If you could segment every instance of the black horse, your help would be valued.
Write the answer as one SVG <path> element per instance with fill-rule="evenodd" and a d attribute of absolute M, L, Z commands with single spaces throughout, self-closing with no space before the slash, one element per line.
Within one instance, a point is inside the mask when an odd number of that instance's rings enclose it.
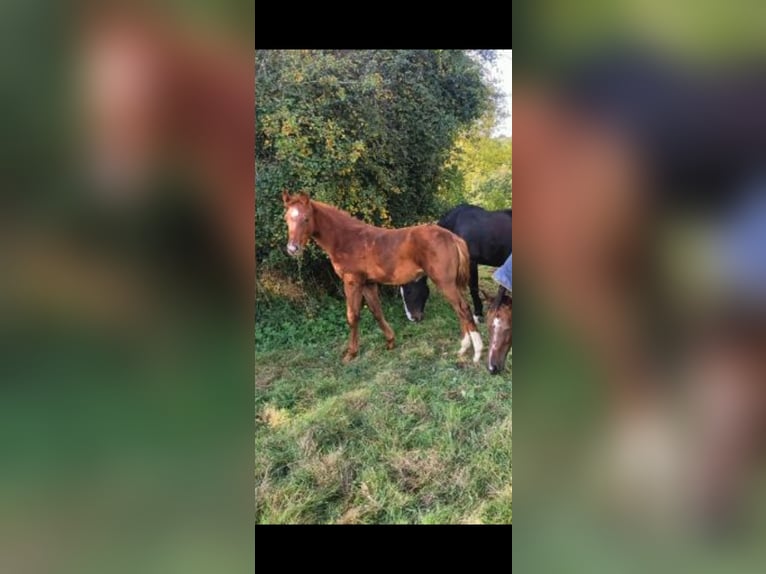
<path fill-rule="evenodd" d="M 500 266 L 505 262 L 512 250 L 512 209 L 489 211 L 477 206 L 462 203 L 448 212 L 438 221 L 438 225 L 451 231 L 464 239 L 467 244 L 470 255 L 470 290 L 475 311 L 474 316 L 477 321 L 482 320 L 483 310 L 478 287 L 478 265 Z M 412 322 L 422 320 L 426 302 L 430 293 L 427 283 L 427 276 L 400 287 L 407 316 Z"/>

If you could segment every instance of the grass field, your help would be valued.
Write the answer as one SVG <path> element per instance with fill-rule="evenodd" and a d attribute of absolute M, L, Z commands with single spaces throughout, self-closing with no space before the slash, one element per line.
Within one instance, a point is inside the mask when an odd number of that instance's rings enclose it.
<path fill-rule="evenodd" d="M 512 513 L 512 354 L 508 359 L 506 373 L 492 377 L 486 369 L 486 348 L 479 365 L 457 359 L 460 338 L 457 319 L 448 304 L 434 288 L 427 306 L 425 320 L 419 324 L 407 322 L 400 298 L 383 299 L 384 312 L 397 337 L 397 348 L 387 352 L 384 338 L 368 310 L 361 312 L 359 357 L 346 366 L 340 362 L 348 338 L 344 302 L 327 297 L 318 301 L 300 292 L 278 297 L 261 286 L 256 303 L 255 364 L 255 523 L 511 523 Z M 494 294 L 496 286 L 487 267 L 481 272 L 483 288 Z M 486 325 L 479 326 L 487 347 Z"/>

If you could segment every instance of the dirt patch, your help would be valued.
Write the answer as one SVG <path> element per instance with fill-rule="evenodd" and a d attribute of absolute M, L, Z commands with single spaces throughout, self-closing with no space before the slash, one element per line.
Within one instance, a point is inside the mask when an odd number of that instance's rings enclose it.
<path fill-rule="evenodd" d="M 361 411 L 368 405 L 370 392 L 368 388 L 363 388 L 344 393 L 341 398 L 350 409 L 356 411 Z"/>
<path fill-rule="evenodd" d="M 342 449 L 337 449 L 320 457 L 314 458 L 307 463 L 307 467 L 311 473 L 319 488 L 337 488 L 343 495 L 347 495 L 350 491 L 354 477 L 353 470 L 350 464 L 344 457 L 344 453 Z"/>
<path fill-rule="evenodd" d="M 467 487 L 470 481 L 470 474 L 469 470 L 465 467 L 458 467 L 452 475 L 452 481 L 457 487 L 462 488 Z"/>
<path fill-rule="evenodd" d="M 426 451 L 418 450 L 407 451 L 393 456 L 389 463 L 396 476 L 397 481 L 405 491 L 415 492 L 431 482 L 439 480 L 445 470 L 445 465 L 435 450 L 431 449 Z"/>
<path fill-rule="evenodd" d="M 295 302 L 305 299 L 307 296 L 305 289 L 287 276 L 271 269 L 261 269 L 258 274 L 256 286 L 256 291 L 260 296 L 285 298 Z"/>
<path fill-rule="evenodd" d="M 337 524 L 358 524 L 361 518 L 367 511 L 365 507 L 361 506 L 355 506 L 345 511 L 342 516 L 338 519 Z"/>
<path fill-rule="evenodd" d="M 314 436 L 314 432 L 311 427 L 307 432 L 302 435 L 298 440 L 298 444 L 301 450 L 302 455 L 306 457 L 313 456 L 317 449 L 317 445 Z"/>
<path fill-rule="evenodd" d="M 271 369 L 263 371 L 259 369 L 255 376 L 255 385 L 257 390 L 266 390 L 272 383 L 283 375 L 283 369 L 279 368 L 280 369 Z"/>
<path fill-rule="evenodd" d="M 411 399 L 409 398 L 404 401 L 399 408 L 402 414 L 414 416 L 419 419 L 425 419 L 429 414 L 429 409 L 422 399 Z"/>

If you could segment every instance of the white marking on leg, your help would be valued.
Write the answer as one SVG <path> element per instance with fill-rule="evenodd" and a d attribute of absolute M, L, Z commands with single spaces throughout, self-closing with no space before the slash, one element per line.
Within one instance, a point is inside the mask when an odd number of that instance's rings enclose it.
<path fill-rule="evenodd" d="M 481 317 L 476 315 L 473 315 L 474 324 L 475 323 L 477 324 L 481 322 Z"/>
<path fill-rule="evenodd" d="M 404 294 L 403 287 L 400 287 L 400 292 L 403 300 L 404 308 L 407 317 L 410 321 L 414 322 L 414 319 L 411 314 L 407 307 L 406 300 Z"/>
<path fill-rule="evenodd" d="M 463 356 L 471 345 L 471 338 L 469 334 L 470 333 L 466 333 L 463 338 L 461 344 L 460 350 L 459 352 L 459 356 Z"/>
<path fill-rule="evenodd" d="M 478 331 L 470 331 L 469 333 L 474 349 L 474 353 L 473 362 L 479 362 L 483 347 L 481 337 Z"/>

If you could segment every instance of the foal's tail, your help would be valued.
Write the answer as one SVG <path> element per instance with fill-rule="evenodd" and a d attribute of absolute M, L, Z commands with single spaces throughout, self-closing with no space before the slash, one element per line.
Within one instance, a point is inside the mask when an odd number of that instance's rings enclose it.
<path fill-rule="evenodd" d="M 470 257 L 468 248 L 466 242 L 460 237 L 454 234 L 453 235 L 458 253 L 458 265 L 456 281 L 457 287 L 461 290 L 467 289 L 470 277 Z"/>

